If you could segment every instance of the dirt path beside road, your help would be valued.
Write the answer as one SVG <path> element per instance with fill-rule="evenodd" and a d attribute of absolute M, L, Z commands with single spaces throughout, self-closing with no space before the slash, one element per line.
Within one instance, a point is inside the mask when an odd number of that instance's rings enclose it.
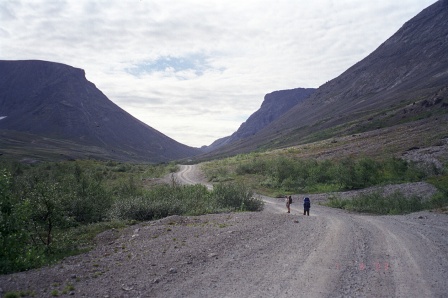
<path fill-rule="evenodd" d="M 311 216 L 302 216 L 301 202 L 295 196 L 291 214 L 287 214 L 283 199 L 263 197 L 266 203 L 264 212 L 254 213 L 235 213 L 187 217 L 175 216 L 152 222 L 142 223 L 121 231 L 109 231 L 98 236 L 98 246 L 89 253 L 68 258 L 59 265 L 6 276 L 0 276 L 0 287 L 3 291 L 32 289 L 36 293 L 35 297 L 49 297 L 52 290 L 61 288 L 70 282 L 74 288 L 71 296 L 78 297 L 448 297 L 448 215 L 422 212 L 401 216 L 375 216 L 354 214 L 313 204 L 312 196 Z M 188 166 L 178 174 L 183 183 L 204 182 L 196 168 Z"/>

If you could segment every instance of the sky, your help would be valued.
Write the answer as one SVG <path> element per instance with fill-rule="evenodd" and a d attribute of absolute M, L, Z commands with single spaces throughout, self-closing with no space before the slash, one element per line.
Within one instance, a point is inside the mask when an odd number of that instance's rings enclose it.
<path fill-rule="evenodd" d="M 93 83 L 113 102 L 138 119 L 180 143 L 195 147 L 209 145 L 217 139 L 230 135 L 260 107 L 266 94 L 278 90 L 298 88 L 316 88 L 339 75 L 372 52 L 399 29 L 407 21 L 436 1 L 432 0 L 368 1 L 362 0 L 111 0 L 0 0 L 0 60 L 22 60 L 35 59 L 63 63 L 85 70 L 87 79 Z"/>

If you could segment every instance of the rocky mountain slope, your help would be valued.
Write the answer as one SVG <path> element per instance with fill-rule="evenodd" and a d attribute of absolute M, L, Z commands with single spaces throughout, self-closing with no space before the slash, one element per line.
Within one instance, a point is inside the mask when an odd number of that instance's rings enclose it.
<path fill-rule="evenodd" d="M 302 102 L 312 94 L 317 89 L 311 88 L 295 88 L 297 89 L 275 91 L 265 95 L 264 100 L 260 108 L 248 118 L 248 120 L 242 124 L 237 131 L 230 136 L 219 139 L 211 144 L 211 145 L 203 149 L 208 152 L 215 150 L 220 147 L 233 143 L 236 141 L 255 135 L 259 131 L 267 126 L 274 121 L 278 119 L 293 107 Z"/>
<path fill-rule="evenodd" d="M 448 0 L 440 0 L 424 10 L 405 24 L 391 37 L 364 59 L 347 70 L 338 77 L 321 86 L 306 100 L 290 109 L 282 118 L 275 121 L 254 135 L 214 151 L 211 156 L 225 156 L 258 149 L 285 147 L 343 135 L 372 130 L 431 117 L 437 126 L 437 115 L 448 114 Z"/>
<path fill-rule="evenodd" d="M 0 151 L 6 156 L 15 154 L 19 151 L 22 156 L 28 155 L 38 159 L 43 155 L 51 155 L 48 151 L 65 153 L 60 158 L 78 158 L 82 157 L 107 158 L 129 161 L 161 162 L 196 155 L 200 150 L 179 143 L 136 119 L 113 103 L 93 84 L 85 79 L 85 71 L 62 64 L 42 61 L 0 61 L 0 131 L 2 138 Z M 36 142 L 44 145 L 35 147 Z"/>

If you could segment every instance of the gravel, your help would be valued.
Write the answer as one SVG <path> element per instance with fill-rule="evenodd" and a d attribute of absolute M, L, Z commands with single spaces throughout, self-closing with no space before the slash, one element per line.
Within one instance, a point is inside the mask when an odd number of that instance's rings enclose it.
<path fill-rule="evenodd" d="M 399 216 L 374 216 L 354 214 L 317 205 L 320 196 L 310 195 L 312 203 L 310 216 L 303 216 L 301 206 L 296 195 L 289 215 L 282 199 L 264 197 L 266 203 L 264 212 L 250 213 L 232 213 L 196 216 L 174 216 L 151 222 L 145 222 L 120 230 L 109 230 L 97 236 L 95 249 L 87 253 L 67 258 L 56 265 L 20 273 L 0 276 L 0 290 L 3 294 L 9 291 L 30 291 L 35 293 L 35 297 L 50 297 L 56 289 L 60 297 L 352 297 L 447 297 L 448 290 L 448 215 L 431 212 L 421 212 Z M 61 294 L 70 285 L 74 288 Z"/>

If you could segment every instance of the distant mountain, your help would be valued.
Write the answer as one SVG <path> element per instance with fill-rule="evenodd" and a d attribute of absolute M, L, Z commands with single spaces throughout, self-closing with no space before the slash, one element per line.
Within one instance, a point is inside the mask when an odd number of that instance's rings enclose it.
<path fill-rule="evenodd" d="M 278 119 L 294 106 L 302 102 L 312 94 L 317 89 L 311 88 L 295 88 L 297 89 L 275 91 L 265 95 L 264 100 L 260 108 L 249 117 L 247 121 L 242 124 L 237 131 L 230 136 L 219 139 L 206 148 L 201 148 L 208 152 L 213 151 L 225 145 L 228 145 L 236 141 L 250 137 L 254 135 L 274 121 Z"/>
<path fill-rule="evenodd" d="M 226 156 L 253 150 L 284 147 L 344 135 L 387 127 L 428 117 L 435 117 L 448 113 L 448 0 L 440 0 L 427 8 L 402 26 L 395 34 L 364 59 L 348 69 L 341 75 L 318 88 L 311 96 L 285 113 L 281 118 L 274 121 L 256 134 L 215 150 L 208 157 Z"/>
<path fill-rule="evenodd" d="M 138 120 L 113 103 L 93 84 L 86 80 L 84 70 L 53 62 L 30 60 L 28 61 L 0 61 L 0 131 L 2 138 L 0 152 L 5 155 L 12 154 L 18 149 L 24 157 L 28 148 L 34 152 L 27 152 L 38 159 L 44 147 L 56 154 L 61 143 L 65 144 L 61 150 L 66 157 L 83 158 L 83 148 L 89 148 L 85 154 L 89 153 L 88 157 L 94 158 L 115 159 L 127 161 L 161 162 L 184 158 L 198 154 L 199 150 L 179 143 Z M 38 148 L 34 145 L 36 142 L 42 145 Z"/>

